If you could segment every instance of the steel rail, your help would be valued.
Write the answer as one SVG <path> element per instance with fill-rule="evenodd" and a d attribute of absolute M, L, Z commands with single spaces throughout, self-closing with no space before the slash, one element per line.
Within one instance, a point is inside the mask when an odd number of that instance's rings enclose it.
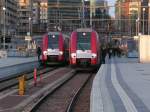
<path fill-rule="evenodd" d="M 18 85 L 17 77 L 22 76 L 19 74 L 14 77 L 12 77 L 3 81 L 0 82 L 0 92 L 4 91 L 8 89 L 17 85 Z M 39 75 L 47 73 L 52 71 L 58 68 L 46 69 L 45 71 L 41 71 L 45 69 L 44 68 L 40 68 L 39 70 L 41 70 L 37 72 L 37 76 L 39 76 Z M 25 74 L 25 76 L 26 78 L 27 76 L 26 81 L 32 80 L 30 79 L 33 79 L 33 74 L 32 76 L 33 72 L 34 71 L 31 71 Z M 6 84 L 7 84 L 6 86 L 2 86 Z"/>
<path fill-rule="evenodd" d="M 68 106 L 68 107 L 66 111 L 67 112 L 72 112 L 74 106 L 76 102 L 78 97 L 82 91 L 83 89 L 89 81 L 91 79 L 92 75 L 93 74 L 90 74 L 86 81 L 85 81 L 75 94 L 72 99 L 69 105 Z"/>
<path fill-rule="evenodd" d="M 31 112 L 35 112 L 40 105 L 44 102 L 47 97 L 48 97 L 56 91 L 58 90 L 56 89 L 59 89 L 61 87 L 75 76 L 77 73 L 75 70 L 74 73 L 73 71 L 71 76 L 67 76 L 66 80 L 65 78 L 63 82 L 62 83 L 60 78 L 59 84 L 53 85 L 54 87 L 51 88 L 53 89 L 49 91 L 45 96 L 41 97 L 41 99 L 37 100 L 39 101 L 32 105 L 32 107 L 28 110 L 26 111 Z M 24 112 L 26 112 L 25 110 Z M 55 82 L 54 81 L 54 83 L 55 83 Z"/>
<path fill-rule="evenodd" d="M 48 97 L 56 91 L 58 91 L 56 90 L 63 86 L 65 85 L 63 84 L 65 84 L 69 81 L 74 77 L 77 75 L 75 74 L 79 74 L 76 70 L 73 75 L 66 80 L 61 84 L 57 86 L 54 90 L 50 91 L 46 96 L 42 98 L 37 102 L 36 103 L 29 112 L 35 112 L 40 105 L 44 102 L 47 97 Z M 70 112 L 70 111 L 72 108 L 75 102 L 75 100 L 79 94 L 80 92 L 85 86 L 88 82 L 92 76 L 92 74 L 90 74 L 86 81 L 82 84 L 81 88 L 78 89 L 78 90 L 72 99 L 70 104 L 68 106 L 66 110 L 66 112 Z"/>

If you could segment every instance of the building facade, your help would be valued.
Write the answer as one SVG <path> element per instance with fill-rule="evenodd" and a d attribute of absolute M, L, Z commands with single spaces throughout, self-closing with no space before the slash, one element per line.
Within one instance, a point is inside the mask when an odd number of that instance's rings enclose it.
<path fill-rule="evenodd" d="M 140 18 L 141 22 L 141 26 L 139 27 L 141 27 L 140 32 L 142 34 L 150 34 L 150 0 L 142 0 L 141 3 L 141 14 L 140 12 L 141 16 Z"/>
<path fill-rule="evenodd" d="M 67 32 L 70 32 L 77 28 L 81 27 L 82 26 L 81 21 L 82 21 L 81 18 L 83 13 L 82 12 L 83 8 L 82 10 L 82 1 L 80 0 L 68 0 L 70 1 L 66 0 L 48 0 L 48 30 L 50 31 L 59 30 Z"/>
<path fill-rule="evenodd" d="M 109 23 L 110 20 L 107 20 L 111 18 L 109 18 L 108 9 L 109 11 L 107 1 L 103 0 L 98 0 L 94 3 L 96 3 L 95 8 L 96 6 L 95 11 L 95 13 L 93 19 L 94 17 L 93 25 L 92 25 L 98 32 L 102 34 L 103 32 L 103 34 L 107 32 L 108 31 Z"/>
<path fill-rule="evenodd" d="M 139 15 L 141 8 L 140 10 L 141 3 L 140 3 L 137 1 L 133 1 L 129 3 L 129 22 L 130 28 L 129 32 L 130 30 L 130 35 L 133 36 L 138 34 L 138 29 L 139 31 L 138 25 L 139 23 L 138 18 L 140 18 L 140 13 Z"/>
<path fill-rule="evenodd" d="M 128 34 L 129 28 L 128 30 L 129 26 L 128 28 L 129 22 L 128 20 L 129 16 L 129 1 L 126 1 L 118 0 L 115 5 L 116 10 L 115 13 L 116 11 L 115 16 L 117 24 L 117 30 L 119 34 L 124 35 L 130 35 Z"/>
<path fill-rule="evenodd" d="M 0 0 L 0 31 L 1 43 L 5 43 L 3 42 L 5 41 L 6 48 L 9 47 L 9 43 L 11 42 L 11 38 L 15 37 L 17 26 L 16 24 L 17 20 L 17 1 L 15 0 Z M 1 45 L 0 47 L 2 47 Z"/>
<path fill-rule="evenodd" d="M 47 32 L 48 17 L 48 5 L 47 0 L 33 0 L 32 13 L 32 17 L 33 29 L 32 33 L 35 35 L 41 35 Z"/>
<path fill-rule="evenodd" d="M 34 0 L 33 0 L 32 13 L 32 18 L 31 16 L 32 20 L 32 28 L 33 26 L 32 30 L 33 28 L 32 33 L 34 35 L 38 35 L 40 32 L 40 1 Z"/>
<path fill-rule="evenodd" d="M 41 0 L 40 5 L 40 31 L 43 32 L 47 32 L 47 28 L 48 24 L 47 26 L 48 22 L 48 4 L 46 0 L 44 1 L 45 0 Z"/>
<path fill-rule="evenodd" d="M 108 14 L 107 2 L 104 0 L 88 0 L 90 1 L 84 0 L 48 0 L 48 30 L 50 31 L 55 30 L 59 30 L 66 31 L 70 32 L 77 28 L 86 27 L 91 27 L 100 26 L 95 24 L 97 24 L 98 23 L 94 20 L 100 21 L 100 16 L 102 16 L 101 14 L 99 17 L 99 12 L 100 10 L 103 14 L 104 15 Z"/>
<path fill-rule="evenodd" d="M 32 35 L 32 0 L 18 0 L 18 11 L 17 9 L 18 16 L 17 29 L 17 33 L 18 37 L 20 37 L 24 36 L 28 34 L 28 35 Z"/>
<path fill-rule="evenodd" d="M 116 24 L 117 30 L 121 35 L 126 36 L 133 36 L 137 34 L 138 30 L 138 23 L 136 22 L 139 22 L 140 15 L 141 7 L 141 2 L 137 0 L 117 0 L 116 3 L 115 7 L 116 9 L 115 17 L 117 25 Z"/>

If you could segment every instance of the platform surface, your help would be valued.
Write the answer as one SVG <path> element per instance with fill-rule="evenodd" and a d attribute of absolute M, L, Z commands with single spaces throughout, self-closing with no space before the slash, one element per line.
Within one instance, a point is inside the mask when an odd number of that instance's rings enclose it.
<path fill-rule="evenodd" d="M 38 60 L 37 57 L 23 58 L 16 57 L 16 58 L 14 57 L 12 58 L 6 58 L 0 59 L 0 80 L 6 79 L 12 76 L 14 76 L 18 74 L 23 73 L 27 71 L 27 72 L 33 70 L 36 66 L 36 68 L 39 67 L 40 64 L 39 63 L 37 60 Z"/>
<path fill-rule="evenodd" d="M 1 58 L 0 61 L 0 68 L 3 67 L 12 66 L 13 65 L 25 63 L 30 62 L 37 61 L 37 57 L 30 57 L 26 58 L 14 57 L 10 57 L 6 58 Z"/>
<path fill-rule="evenodd" d="M 107 63 L 102 65 L 94 80 L 91 95 L 91 99 L 90 112 L 150 112 L 150 64 L 144 64 L 138 63 L 138 59 L 136 58 L 111 58 L 113 59 L 108 59 Z"/>

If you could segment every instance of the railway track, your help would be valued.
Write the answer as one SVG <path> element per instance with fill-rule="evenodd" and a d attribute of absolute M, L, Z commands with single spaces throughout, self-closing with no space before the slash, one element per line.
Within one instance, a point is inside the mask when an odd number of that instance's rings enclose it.
<path fill-rule="evenodd" d="M 93 79 L 95 75 L 94 76 L 93 74 L 89 80 L 79 92 L 77 95 L 77 96 L 74 97 L 71 104 L 69 105 L 71 105 L 67 110 L 67 112 L 90 112 L 90 99 L 91 91 L 93 80 Z"/>
<path fill-rule="evenodd" d="M 25 74 L 25 72 L 21 74 L 18 74 L 14 76 L 0 81 L 0 92 L 4 91 L 13 87 L 17 86 L 18 84 L 18 77 L 22 75 L 25 75 L 26 79 L 26 81 L 28 81 L 32 79 L 33 79 L 33 71 L 31 72 L 26 72 Z M 45 74 L 54 70 L 58 68 L 55 67 L 53 68 L 42 68 L 38 69 L 37 76 Z"/>
<path fill-rule="evenodd" d="M 70 79 L 68 79 L 63 83 L 57 87 L 52 91 L 50 92 L 37 103 L 35 104 L 34 105 L 30 111 L 31 112 L 71 112 L 77 99 L 78 99 L 78 96 L 84 87 L 89 81 L 93 75 L 95 73 L 78 73 L 77 71 L 77 73 L 73 75 Z M 25 112 L 27 112 L 26 110 Z"/>
<path fill-rule="evenodd" d="M 62 67 L 54 70 L 43 75 L 42 79 L 43 80 L 36 85 L 38 86 L 34 86 L 34 84 L 33 80 L 28 81 L 27 87 L 26 88 L 25 95 L 21 97 L 22 96 L 18 96 L 18 89 L 16 87 L 10 88 L 8 90 L 0 92 L 0 102 L 1 106 L 0 111 L 7 110 L 8 110 L 15 112 L 29 112 L 28 109 L 29 107 L 29 110 L 31 106 L 37 102 L 44 96 L 46 95 L 49 90 L 55 89 L 56 86 L 64 82 L 66 79 L 71 78 L 75 71 L 70 68 L 66 67 Z M 12 98 L 13 97 L 18 97 L 20 100 L 20 98 L 23 99 L 18 102 L 17 100 L 11 100 L 8 98 Z M 9 109 L 7 107 L 5 110 L 6 105 L 9 105 Z M 23 111 L 26 110 L 27 108 L 27 111 Z M 7 100 L 7 101 L 5 100 L 6 98 Z M 6 103 L 1 103 L 4 102 Z"/>

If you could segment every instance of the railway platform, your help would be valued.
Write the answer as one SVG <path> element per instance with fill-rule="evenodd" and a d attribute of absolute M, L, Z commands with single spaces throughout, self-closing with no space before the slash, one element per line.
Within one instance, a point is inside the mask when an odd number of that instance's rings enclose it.
<path fill-rule="evenodd" d="M 65 82 L 69 78 L 73 76 L 74 71 L 70 69 L 66 68 L 59 68 L 61 69 L 54 70 L 49 73 L 46 74 L 42 76 L 42 81 L 38 78 L 36 87 L 34 84 L 34 81 L 32 80 L 27 82 L 26 87 L 25 94 L 23 95 L 18 95 L 18 87 L 9 88 L 9 90 L 3 91 L 0 94 L 0 112 L 30 112 L 35 105 L 50 92 L 55 90 L 58 86 Z M 60 74 L 61 73 L 63 74 Z"/>
<path fill-rule="evenodd" d="M 9 58 L 4 58 L 0 59 L 0 80 L 2 79 L 10 76 L 16 74 L 29 70 L 34 69 L 34 67 L 38 67 L 39 65 L 37 58 L 37 57 L 20 58 L 17 57 L 7 57 Z"/>
<path fill-rule="evenodd" d="M 90 112 L 150 112 L 150 85 L 150 64 L 144 64 L 138 63 L 138 59 L 136 58 L 111 58 L 113 59 L 108 59 L 106 64 L 103 64 L 97 74 L 94 80 L 91 93 Z"/>
<path fill-rule="evenodd" d="M 30 62 L 37 61 L 37 57 L 31 57 L 25 58 L 19 57 L 21 58 L 17 57 L 9 57 L 7 58 L 1 58 L 0 61 L 0 68 L 5 67 L 6 67 L 19 64 Z"/>

